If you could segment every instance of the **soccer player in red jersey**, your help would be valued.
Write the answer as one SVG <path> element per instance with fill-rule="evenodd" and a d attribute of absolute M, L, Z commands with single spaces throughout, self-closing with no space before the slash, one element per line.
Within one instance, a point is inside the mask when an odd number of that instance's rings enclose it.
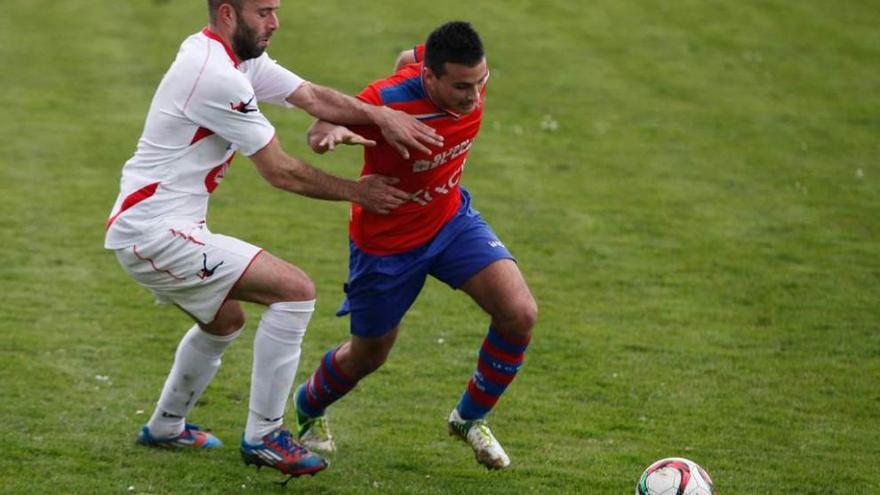
<path fill-rule="evenodd" d="M 386 215 L 377 215 L 354 204 L 350 216 L 350 270 L 345 299 L 337 315 L 351 314 L 351 338 L 327 353 L 307 382 L 298 388 L 295 398 L 301 443 L 314 449 L 328 451 L 335 449 L 324 417 L 325 409 L 352 389 L 358 381 L 383 365 L 393 345 L 402 319 L 430 275 L 471 296 L 491 317 L 488 333 L 482 343 L 476 370 L 448 419 L 449 431 L 471 444 L 478 461 L 492 470 L 508 467 L 510 460 L 484 420 L 519 370 L 536 320 L 537 306 L 510 252 L 471 206 L 469 195 L 460 182 L 468 152 L 478 134 L 484 109 L 484 95 L 489 72 L 481 40 L 469 23 L 452 21 L 433 30 L 426 43 L 399 57 L 396 74 L 371 84 L 357 96 L 365 102 L 404 111 L 433 127 L 445 143 L 403 159 L 382 137 L 377 128 L 368 126 L 346 127 L 318 120 L 309 132 L 309 144 L 319 154 L 340 144 L 364 144 L 365 162 L 361 175 L 381 174 L 399 179 L 395 186 L 411 194 L 408 202 Z"/>

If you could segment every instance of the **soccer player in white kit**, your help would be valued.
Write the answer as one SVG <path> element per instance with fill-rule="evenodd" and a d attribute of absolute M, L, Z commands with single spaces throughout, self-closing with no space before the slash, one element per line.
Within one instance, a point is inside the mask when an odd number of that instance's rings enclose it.
<path fill-rule="evenodd" d="M 276 187 L 313 198 L 352 201 L 376 213 L 386 213 L 410 198 L 387 177 L 369 176 L 354 182 L 324 173 L 283 152 L 272 126 L 259 109 L 257 102 L 299 107 L 320 119 L 342 123 L 378 125 L 404 156 L 408 148 L 423 151 L 442 142 L 433 130 L 404 113 L 365 104 L 333 90 L 307 82 L 270 59 L 265 51 L 278 24 L 279 0 L 207 0 L 211 25 L 186 39 L 155 93 L 135 155 L 123 167 L 119 195 L 106 223 L 105 247 L 114 251 L 120 264 L 138 283 L 151 290 L 160 302 L 175 304 L 196 321 L 182 339 L 155 410 L 137 437 L 140 444 L 158 447 L 214 448 L 222 445 L 217 437 L 184 420 L 216 373 L 224 350 L 242 331 L 246 319 L 238 300 L 267 305 L 256 330 L 248 417 L 240 448 L 245 463 L 272 467 L 288 475 L 314 474 L 328 466 L 325 460 L 297 444 L 281 423 L 299 361 L 300 346 L 315 304 L 315 287 L 304 271 L 244 241 L 210 232 L 206 223 L 208 199 L 225 176 L 236 152 L 249 157 L 266 180 Z"/>

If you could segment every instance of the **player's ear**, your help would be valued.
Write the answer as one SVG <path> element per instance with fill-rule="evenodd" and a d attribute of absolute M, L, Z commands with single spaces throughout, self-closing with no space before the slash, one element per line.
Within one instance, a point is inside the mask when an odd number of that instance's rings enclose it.
<path fill-rule="evenodd" d="M 237 14 L 232 4 L 228 3 L 222 3 L 218 8 L 218 20 L 230 25 L 234 23 L 237 19 Z"/>
<path fill-rule="evenodd" d="M 422 76 L 425 81 L 428 81 L 433 83 L 437 78 L 435 74 L 428 66 L 423 64 L 422 67 Z"/>

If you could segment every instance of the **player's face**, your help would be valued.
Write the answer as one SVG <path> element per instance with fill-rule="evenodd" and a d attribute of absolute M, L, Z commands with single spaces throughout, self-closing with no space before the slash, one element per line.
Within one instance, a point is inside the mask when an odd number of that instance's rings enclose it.
<path fill-rule="evenodd" d="M 473 67 L 452 63 L 445 63 L 446 73 L 441 76 L 437 75 L 427 67 L 424 68 L 424 78 L 428 92 L 434 102 L 443 108 L 462 114 L 466 114 L 475 110 L 480 102 L 482 88 L 485 84 L 489 75 L 487 63 L 485 58 Z"/>
<path fill-rule="evenodd" d="M 241 12 L 237 12 L 236 28 L 233 34 L 233 49 L 238 57 L 242 60 L 257 58 L 266 50 L 270 43 L 270 39 L 275 30 L 280 26 L 277 16 L 277 11 L 280 5 L 280 0 L 252 0 L 243 2 Z"/>

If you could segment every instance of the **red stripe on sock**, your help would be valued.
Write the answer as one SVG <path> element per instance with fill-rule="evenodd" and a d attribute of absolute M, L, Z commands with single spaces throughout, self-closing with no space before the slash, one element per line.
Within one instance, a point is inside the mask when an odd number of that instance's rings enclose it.
<path fill-rule="evenodd" d="M 322 377 L 329 388 L 334 392 L 338 394 L 342 395 L 348 392 L 353 387 L 346 385 L 338 383 L 340 382 L 335 381 L 332 375 L 326 368 L 323 359 L 320 365 L 320 372 Z"/>
<path fill-rule="evenodd" d="M 340 368 L 336 357 L 339 349 L 338 346 L 331 355 L 330 364 L 333 372 L 342 380 L 347 383 L 341 387 L 347 387 L 347 391 L 354 387 L 356 381 L 347 376 Z M 322 362 L 323 365 L 323 359 Z"/>
<path fill-rule="evenodd" d="M 481 349 L 495 359 L 509 365 L 514 366 L 520 365 L 523 362 L 524 354 L 514 355 L 506 352 L 494 346 L 486 339 L 484 341 Z"/>
<path fill-rule="evenodd" d="M 501 396 L 494 396 L 478 389 L 473 378 L 471 378 L 468 384 L 468 393 L 473 401 L 479 405 L 486 408 L 492 408 L 496 404 L 500 397 Z"/>
<path fill-rule="evenodd" d="M 481 360 L 480 359 L 477 366 L 478 370 L 486 379 L 494 384 L 505 386 L 512 382 L 516 375 L 510 375 L 499 372 L 491 368 L 489 364 Z"/>
<path fill-rule="evenodd" d="M 322 409 L 324 405 L 320 396 L 323 392 L 322 388 L 315 386 L 315 382 L 316 376 L 313 374 L 310 378 L 307 384 L 306 389 L 306 396 L 307 400 L 311 406 L 317 409 Z"/>

